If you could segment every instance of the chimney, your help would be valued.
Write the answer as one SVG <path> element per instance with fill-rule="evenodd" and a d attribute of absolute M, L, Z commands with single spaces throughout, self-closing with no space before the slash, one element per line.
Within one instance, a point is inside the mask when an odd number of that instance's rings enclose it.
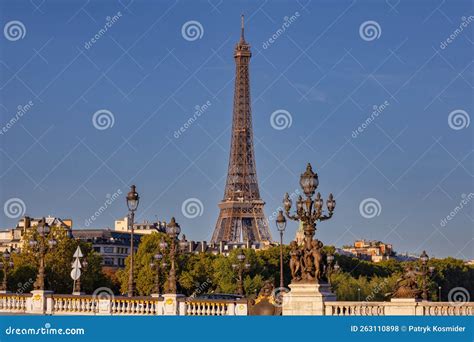
<path fill-rule="evenodd" d="M 201 252 L 205 253 L 204 252 L 206 251 L 206 247 L 207 247 L 206 241 L 202 241 L 201 244 Z"/>

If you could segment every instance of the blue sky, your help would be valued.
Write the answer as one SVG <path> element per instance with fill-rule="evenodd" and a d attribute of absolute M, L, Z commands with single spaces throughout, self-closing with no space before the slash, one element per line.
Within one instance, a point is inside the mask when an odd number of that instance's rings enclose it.
<path fill-rule="evenodd" d="M 114 220 L 126 214 L 124 195 L 133 182 L 141 195 L 138 220 L 175 217 L 190 240 L 210 240 L 218 213 L 217 204 L 223 197 L 230 142 L 234 71 L 233 48 L 239 37 L 241 12 L 246 14 L 246 38 L 252 46 L 251 83 L 256 157 L 259 182 L 268 217 L 278 208 L 284 193 L 297 191 L 299 176 L 308 161 L 319 174 L 322 198 L 333 192 L 338 203 L 334 218 L 319 225 L 317 235 L 325 244 L 346 245 L 358 238 L 374 239 L 392 243 L 397 252 L 421 252 L 440 257 L 450 255 L 467 259 L 474 258 L 473 207 L 473 124 L 468 124 L 473 114 L 473 13 L 471 1 L 231 1 L 1 1 L 0 72 L 0 164 L 0 228 L 14 227 L 18 215 L 10 206 L 20 202 L 20 212 L 32 216 L 50 215 L 73 218 L 75 228 L 86 228 L 86 222 L 114 193 L 123 192 L 88 228 L 113 227 Z M 185 217 L 181 204 L 192 197 L 203 203 L 196 218 Z M 177 138 L 175 133 L 194 115 L 196 105 L 209 107 Z M 94 113 L 105 110 L 96 115 L 113 117 L 113 125 L 102 127 L 93 124 Z M 270 120 L 273 112 L 291 118 L 291 125 L 276 126 Z M 366 213 L 360 205 L 367 199 L 376 205 L 376 214 Z M 197 36 L 182 34 L 185 23 L 197 27 Z M 294 237 L 296 224 L 287 225 L 286 242 Z M 32 102 L 24 115 L 16 114 L 18 108 Z M 111 17 L 114 23 L 99 34 Z M 272 235 L 277 238 L 276 228 L 271 221 Z M 354 132 L 369 118 L 370 124 Z M 282 33 L 285 20 L 291 22 Z"/>

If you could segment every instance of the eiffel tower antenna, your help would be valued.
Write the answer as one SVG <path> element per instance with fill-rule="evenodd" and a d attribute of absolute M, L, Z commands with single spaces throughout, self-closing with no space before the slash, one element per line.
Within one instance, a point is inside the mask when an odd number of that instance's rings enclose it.
<path fill-rule="evenodd" d="M 260 197 L 256 168 L 254 151 L 250 94 L 249 65 L 251 56 L 250 45 L 244 40 L 244 15 L 241 19 L 241 37 L 234 50 L 234 57 L 236 65 L 232 132 L 230 153 L 226 185 L 223 200 L 219 203 L 220 212 L 211 242 L 218 243 L 222 241 L 231 242 L 268 242 L 272 240 L 267 220 L 264 213 L 264 202 Z"/>
<path fill-rule="evenodd" d="M 245 42 L 244 33 L 244 16 L 242 13 L 241 18 L 241 41 L 244 42 Z"/>

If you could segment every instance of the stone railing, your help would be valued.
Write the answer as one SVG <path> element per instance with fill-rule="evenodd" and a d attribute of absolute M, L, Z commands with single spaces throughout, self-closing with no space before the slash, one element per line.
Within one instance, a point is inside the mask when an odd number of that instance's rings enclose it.
<path fill-rule="evenodd" d="M 247 315 L 248 313 L 247 300 L 213 300 L 205 299 L 187 298 L 185 302 L 185 315 L 190 316 L 217 316 L 240 315 Z"/>
<path fill-rule="evenodd" d="M 383 316 L 402 315 L 425 316 L 458 316 L 465 315 L 470 316 L 474 315 L 474 302 L 462 303 L 436 302 L 422 301 L 418 301 L 407 299 L 399 299 L 388 302 L 345 302 L 341 301 L 325 302 L 325 315 L 332 316 Z"/>
<path fill-rule="evenodd" d="M 162 299 L 158 298 L 146 297 L 114 297 L 111 301 L 110 311 L 112 315 L 157 315 L 162 313 L 160 310 L 160 306 Z"/>
<path fill-rule="evenodd" d="M 384 302 L 359 302 L 337 301 L 331 302 L 325 302 L 325 315 L 332 316 L 350 316 L 354 315 L 359 316 L 382 316 L 385 314 L 384 309 Z"/>
<path fill-rule="evenodd" d="M 51 295 L 50 300 L 51 306 L 49 311 L 56 314 L 65 315 L 69 314 L 84 315 L 88 315 L 97 313 L 98 309 L 98 300 L 92 296 L 56 295 Z"/>
<path fill-rule="evenodd" d="M 474 316 L 474 302 L 466 303 L 459 305 L 455 303 L 452 304 L 443 302 L 423 302 L 421 306 L 420 314 L 426 316 L 459 316 L 461 315 Z"/>
<path fill-rule="evenodd" d="M 168 294 L 158 297 L 133 297 L 111 296 L 107 298 L 96 297 L 88 295 L 61 295 L 46 291 L 32 291 L 32 294 L 24 294 L 0 293 L 0 314 L 36 314 L 59 315 L 164 315 L 201 316 L 243 316 L 248 315 L 248 305 L 246 299 L 232 300 L 222 300 L 200 299 L 178 295 Z M 321 314 L 329 316 L 385 316 L 400 315 L 423 316 L 474 316 L 474 302 L 458 303 L 418 301 L 407 299 L 397 299 L 389 302 L 361 302 L 339 301 L 324 301 L 320 304 L 324 307 Z"/>
<path fill-rule="evenodd" d="M 25 313 L 26 311 L 27 302 L 28 298 L 32 296 L 31 294 L 13 294 L 8 293 L 4 294 L 0 294 L 0 313 L 4 312 L 5 313 Z"/>
<path fill-rule="evenodd" d="M 87 295 L 67 295 L 57 294 L 47 291 L 33 291 L 33 294 L 0 294 L 0 313 L 21 314 L 73 315 L 178 315 L 211 316 L 238 315 L 247 315 L 247 300 L 220 300 L 188 298 L 181 295 L 166 294 L 159 297 L 133 297 L 111 296 L 104 298 Z"/>

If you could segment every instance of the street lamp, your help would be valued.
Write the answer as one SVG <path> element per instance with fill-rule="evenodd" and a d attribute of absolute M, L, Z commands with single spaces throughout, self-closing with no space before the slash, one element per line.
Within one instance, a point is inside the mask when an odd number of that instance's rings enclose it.
<path fill-rule="evenodd" d="M 361 299 L 361 290 L 362 289 L 358 288 L 358 300 L 360 303 Z"/>
<path fill-rule="evenodd" d="M 176 243 L 177 238 L 181 231 L 180 225 L 176 222 L 174 217 L 172 217 L 170 223 L 168 223 L 166 231 L 169 236 L 170 236 L 171 240 L 170 255 L 170 259 L 171 265 L 168 280 L 168 289 L 169 293 L 173 294 L 177 294 L 176 271 L 176 265 L 175 267 L 177 252 L 177 248 Z"/>
<path fill-rule="evenodd" d="M 30 240 L 29 242 L 32 247 L 39 245 L 39 269 L 37 277 L 34 283 L 34 290 L 40 290 L 45 291 L 45 255 L 48 251 L 52 250 L 57 243 L 54 237 L 47 241 L 45 230 L 45 228 L 50 226 L 46 222 L 44 216 L 38 223 L 37 229 L 40 228 L 38 241 L 34 240 Z"/>
<path fill-rule="evenodd" d="M 244 295 L 243 280 L 243 274 L 244 270 L 248 270 L 249 269 L 251 265 L 248 263 L 244 263 L 246 259 L 245 255 L 244 255 L 242 250 L 241 249 L 239 253 L 237 256 L 238 263 L 234 264 L 232 264 L 233 269 L 238 271 L 238 275 L 237 294 L 240 295 Z"/>
<path fill-rule="evenodd" d="M 155 276 L 155 289 L 154 291 L 157 296 L 161 295 L 160 294 L 160 275 L 161 261 L 163 257 L 163 255 L 159 252 L 153 256 L 153 260 L 151 264 L 150 265 L 151 268 L 155 268 L 156 273 Z"/>
<path fill-rule="evenodd" d="M 440 285 L 438 288 L 439 295 L 438 296 L 438 301 L 441 302 L 442 287 Z"/>
<path fill-rule="evenodd" d="M 290 212 L 292 205 L 292 201 L 286 192 L 283 202 L 286 217 L 295 221 L 299 221 L 303 224 L 304 238 L 303 246 L 297 248 L 298 250 L 293 252 L 302 255 L 312 254 L 321 258 L 321 254 L 322 242 L 313 239 L 316 229 L 316 225 L 318 221 L 324 221 L 330 219 L 333 215 L 336 203 L 332 194 L 330 194 L 326 202 L 327 212 L 323 213 L 323 207 L 324 203 L 319 192 L 313 200 L 313 197 L 319 184 L 318 175 L 312 171 L 311 163 L 307 163 L 306 171 L 300 176 L 300 185 L 306 197 L 306 200 L 299 196 L 296 203 L 296 213 L 292 215 Z M 318 282 L 322 279 L 321 265 L 309 262 L 308 265 L 293 266 L 292 273 L 293 281 L 311 282 L 315 280 Z"/>
<path fill-rule="evenodd" d="M 10 259 L 11 255 L 7 250 L 3 254 L 2 262 L 0 262 L 0 267 L 3 271 L 3 278 L 2 282 L 0 286 L 0 293 L 7 293 L 8 277 L 8 272 L 11 267 L 13 267 L 13 263 Z"/>
<path fill-rule="evenodd" d="M 332 264 L 334 260 L 334 256 L 332 254 L 328 254 L 327 257 L 327 264 L 328 262 L 327 271 L 327 277 L 329 286 L 331 284 L 330 279 L 330 277 L 332 273 Z"/>
<path fill-rule="evenodd" d="M 422 299 L 426 301 L 427 299 L 428 301 L 427 281 L 427 263 L 429 259 L 428 255 L 427 255 L 426 251 L 423 251 L 420 257 L 420 258 L 422 265 Z"/>
<path fill-rule="evenodd" d="M 280 210 L 278 215 L 276 221 L 277 228 L 280 234 L 280 288 L 283 288 L 284 286 L 283 264 L 283 234 L 285 230 L 286 226 L 286 219 L 284 215 L 282 210 Z"/>
<path fill-rule="evenodd" d="M 133 297 L 134 291 L 134 221 L 135 211 L 137 210 L 139 203 L 139 196 L 136 190 L 136 186 L 132 185 L 129 193 L 127 194 L 126 199 L 127 206 L 129 210 L 129 218 L 128 223 L 130 226 L 131 231 L 130 238 L 130 266 L 129 271 L 128 292 L 128 297 Z"/>

